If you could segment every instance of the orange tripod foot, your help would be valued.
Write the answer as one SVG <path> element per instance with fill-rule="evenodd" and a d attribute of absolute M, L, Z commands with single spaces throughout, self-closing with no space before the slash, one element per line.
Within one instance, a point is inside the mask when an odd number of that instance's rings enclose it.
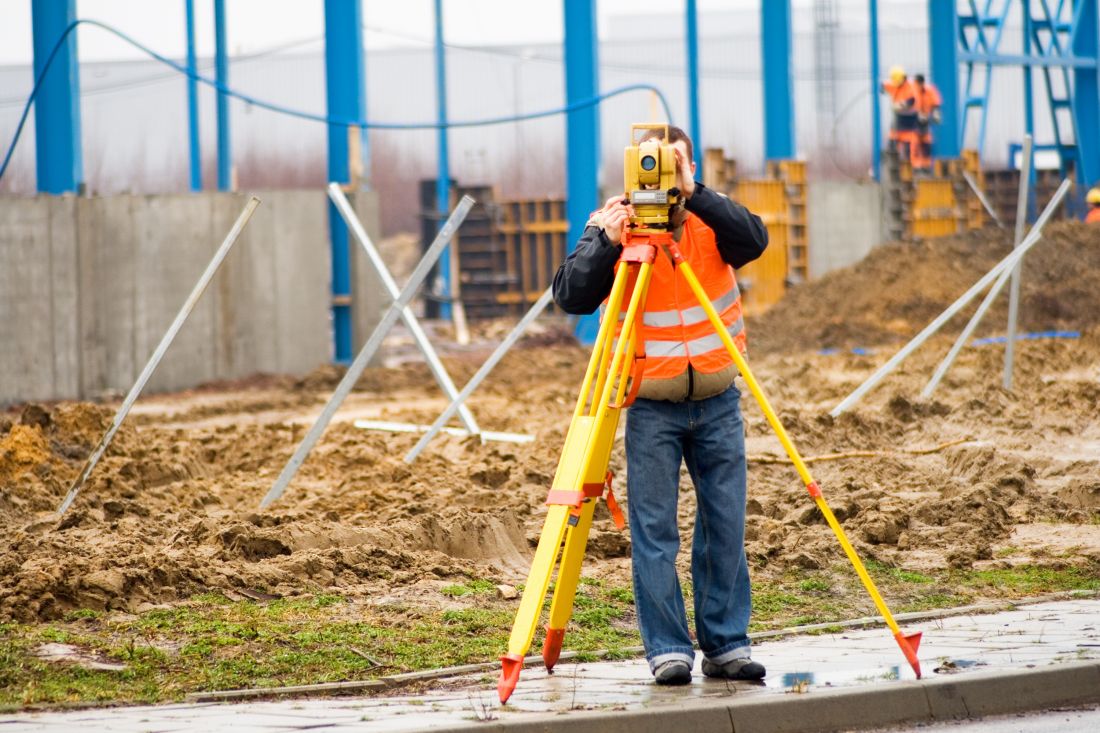
<path fill-rule="evenodd" d="M 917 678 L 921 679 L 921 673 L 919 661 L 917 654 L 922 635 L 922 633 L 918 632 L 905 636 L 899 630 L 894 636 L 905 657 L 910 664 L 915 673 Z"/>
<path fill-rule="evenodd" d="M 509 654 L 501 657 L 502 667 L 500 676 L 498 682 L 498 692 L 499 698 L 502 704 L 506 703 L 513 692 L 518 682 L 519 676 L 522 669 L 524 660 L 521 655 Z"/>
<path fill-rule="evenodd" d="M 561 652 L 565 629 L 553 629 L 547 626 L 542 655 L 546 669 L 550 672 L 558 660 Z"/>

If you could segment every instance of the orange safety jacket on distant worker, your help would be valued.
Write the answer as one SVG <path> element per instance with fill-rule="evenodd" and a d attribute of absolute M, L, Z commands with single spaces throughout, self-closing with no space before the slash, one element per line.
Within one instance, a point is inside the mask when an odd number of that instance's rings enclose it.
<path fill-rule="evenodd" d="M 942 105 L 942 98 L 935 86 L 927 82 L 922 86 L 914 84 L 913 91 L 916 110 L 920 118 L 930 119 L 934 111 Z"/>
<path fill-rule="evenodd" d="M 701 306 L 682 277 L 677 274 L 668 257 L 659 252 L 654 262 L 645 304 L 640 335 L 646 359 L 644 374 L 646 379 L 665 379 L 677 377 L 691 367 L 701 374 L 715 373 L 732 365 L 732 359 Z M 733 270 L 721 257 L 716 246 L 714 232 L 696 216 L 689 214 L 684 224 L 683 234 L 678 244 L 680 251 L 691 267 L 730 335 L 742 353 L 746 351 L 746 337 L 742 312 L 742 300 Z"/>
<path fill-rule="evenodd" d="M 883 82 L 882 90 L 890 96 L 891 104 L 895 114 L 894 121 L 894 127 L 892 131 L 902 132 L 915 131 L 918 127 L 917 101 L 913 84 L 907 79 L 897 83 L 890 81 Z"/>
<path fill-rule="evenodd" d="M 1085 221 L 1087 223 L 1093 223 L 1100 224 L 1100 206 L 1093 206 L 1089 211 L 1086 216 Z"/>

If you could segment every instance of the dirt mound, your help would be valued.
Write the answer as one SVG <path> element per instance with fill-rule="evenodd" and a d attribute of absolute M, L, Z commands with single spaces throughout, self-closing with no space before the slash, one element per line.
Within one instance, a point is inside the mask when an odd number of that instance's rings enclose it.
<path fill-rule="evenodd" d="M 793 289 L 783 300 L 763 315 L 750 321 L 750 342 L 755 353 L 782 353 L 794 351 L 872 346 L 902 342 L 916 334 L 1012 250 L 1011 231 L 988 228 L 981 231 L 937 239 L 891 243 L 876 248 L 860 262 Z M 1100 229 L 1074 221 L 1049 224 L 1040 243 L 1024 259 L 1019 327 L 1028 332 L 1093 326 L 1100 311 L 1100 291 L 1094 284 L 1100 269 Z M 990 311 L 977 335 L 1003 333 L 1008 301 L 1004 294 Z M 978 297 L 945 327 L 945 333 L 958 333 L 982 300 Z"/>

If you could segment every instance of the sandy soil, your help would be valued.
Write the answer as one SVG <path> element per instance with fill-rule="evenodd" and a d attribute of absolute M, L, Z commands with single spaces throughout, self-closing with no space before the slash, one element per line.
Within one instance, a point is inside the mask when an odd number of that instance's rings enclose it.
<path fill-rule="evenodd" d="M 301 378 L 266 377 L 141 400 L 69 513 L 58 524 L 53 512 L 113 415 L 115 404 L 22 405 L 0 415 L 0 620 L 52 619 L 74 608 L 138 610 L 211 590 L 251 598 L 329 591 L 384 602 L 430 603 L 440 585 L 468 576 L 522 582 L 542 520 L 543 505 L 588 354 L 562 333 L 546 328 L 514 350 L 470 401 L 484 429 L 536 434 L 532 445 L 481 444 L 475 439 L 442 437 L 411 467 L 401 460 L 417 436 L 358 430 L 351 421 L 358 416 L 429 424 L 447 403 L 422 364 L 369 370 L 282 500 L 264 513 L 257 506 L 339 379 L 340 371 L 327 366 Z M 833 420 L 827 412 L 1008 250 L 1005 237 L 991 232 L 941 241 L 883 246 L 861 264 L 802 287 L 750 327 L 750 362 L 803 456 L 872 450 L 876 455 L 811 462 L 828 500 L 863 556 L 911 569 L 1002 566 L 1018 562 L 1100 568 L 1100 289 L 1100 230 L 1058 224 L 1027 263 L 1021 321 L 1025 330 L 1080 328 L 1082 337 L 1020 342 L 1014 392 L 1000 389 L 1003 345 L 970 346 L 931 400 L 917 395 L 965 320 L 925 346 L 852 411 Z M 790 466 L 768 460 L 783 453 L 751 397 L 745 394 L 751 472 L 747 546 L 756 572 L 826 566 L 841 560 L 838 546 Z M 628 579 L 629 532 L 617 533 L 601 507 L 590 545 L 585 573 Z M 444 358 L 457 384 L 464 384 L 493 346 L 488 342 Z M 689 538 L 695 503 L 685 475 L 680 516 L 684 539 Z M 1003 331 L 1004 316 L 995 310 L 981 336 Z M 624 470 L 620 444 L 611 464 L 621 476 Z M 500 324 L 486 324 L 481 333 L 500 333 Z"/>

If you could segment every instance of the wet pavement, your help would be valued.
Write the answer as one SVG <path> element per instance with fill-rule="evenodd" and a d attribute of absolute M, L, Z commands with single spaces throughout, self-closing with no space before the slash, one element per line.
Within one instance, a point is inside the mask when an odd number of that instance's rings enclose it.
<path fill-rule="evenodd" d="M 580 720 L 589 711 L 672 713 L 684 714 L 732 702 L 805 699 L 825 693 L 831 698 L 849 691 L 856 707 L 867 690 L 916 679 L 886 627 L 832 631 L 756 640 L 753 656 L 767 666 L 769 673 L 763 684 L 710 680 L 701 675 L 698 657 L 691 686 L 667 688 L 654 685 L 644 660 L 580 663 L 562 661 L 552 675 L 540 667 L 526 668 L 507 706 L 497 700 L 495 670 L 431 682 L 429 690 L 416 695 L 301 699 L 227 704 L 204 703 L 0 716 L 0 731 L 56 731 L 80 728 L 113 731 L 231 730 L 235 733 L 254 731 L 326 730 L 412 731 L 453 729 L 494 723 L 493 728 L 539 722 L 554 713 L 554 720 Z M 901 623 L 905 633 L 924 632 L 919 654 L 924 680 L 980 678 L 986 672 L 1024 676 L 1063 665 L 1100 661 L 1100 600 L 1093 597 L 1037 603 L 986 615 L 968 614 Z M 995 713 L 996 688 L 982 713 Z M 1005 699 L 1004 712 L 1020 708 L 1018 700 Z M 1097 673 L 1096 690 L 1100 700 L 1100 666 L 1084 675 Z M 1091 678 L 1086 677 L 1085 690 L 1091 689 Z"/>

